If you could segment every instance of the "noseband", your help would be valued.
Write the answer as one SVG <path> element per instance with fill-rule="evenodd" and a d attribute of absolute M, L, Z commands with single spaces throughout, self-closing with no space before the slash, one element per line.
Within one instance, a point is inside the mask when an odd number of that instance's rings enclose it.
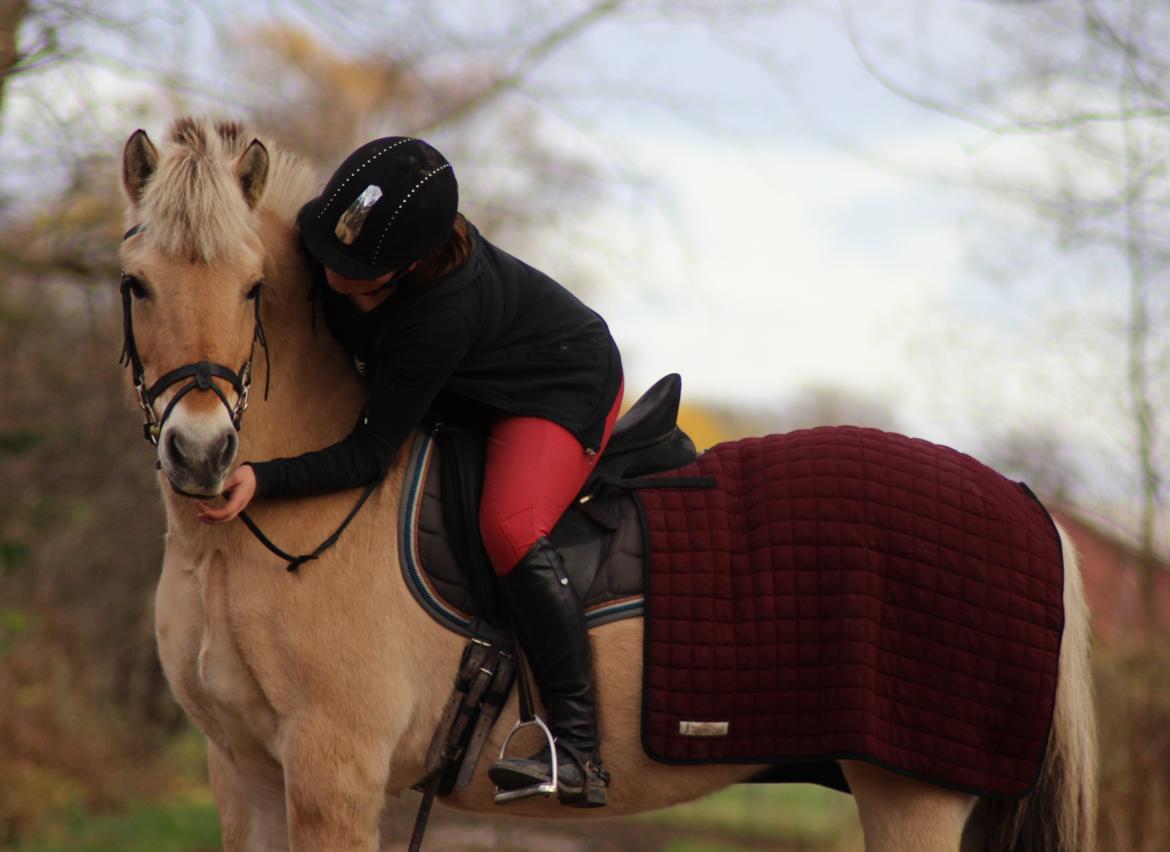
<path fill-rule="evenodd" d="M 227 410 L 233 428 L 239 432 L 243 413 L 247 409 L 255 344 L 259 342 L 264 351 L 266 368 L 265 381 L 265 400 L 268 396 L 270 365 L 268 346 L 261 319 L 261 297 L 258 289 L 254 298 L 255 326 L 249 354 L 238 373 L 223 365 L 206 361 L 185 364 L 163 375 L 148 387 L 146 382 L 145 369 L 138 351 L 133 329 L 132 308 L 134 278 L 123 271 L 121 278 L 124 340 L 120 363 L 131 367 L 133 380 L 139 403 L 145 417 L 143 428 L 144 438 L 154 445 L 158 444 L 163 425 L 181 399 L 194 390 L 210 390 L 216 394 Z M 166 390 L 185 379 L 190 379 L 169 401 L 161 417 L 156 416 L 154 408 L 155 402 Z M 213 377 L 225 380 L 236 390 L 237 398 L 235 404 L 231 404 L 223 391 L 212 381 Z M 137 225 L 124 236 L 124 240 L 142 230 Z"/>

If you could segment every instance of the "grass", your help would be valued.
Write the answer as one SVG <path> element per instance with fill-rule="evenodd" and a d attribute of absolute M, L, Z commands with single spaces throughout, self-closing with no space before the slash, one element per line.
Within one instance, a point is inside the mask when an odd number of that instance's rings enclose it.
<path fill-rule="evenodd" d="M 156 797 L 139 798 L 116 810 L 96 811 L 85 809 L 81 795 L 59 796 L 56 805 L 50 808 L 52 815 L 40 823 L 40 830 L 17 845 L 5 847 L 0 844 L 0 852 L 209 852 L 220 849 L 219 823 L 206 773 L 206 755 L 204 738 L 190 725 L 171 741 L 158 762 L 160 774 L 167 779 L 166 792 Z"/>
<path fill-rule="evenodd" d="M 123 812 L 115 814 L 93 814 L 82 811 L 68 813 L 33 840 L 13 848 L 11 852 L 209 852 L 220 849 L 218 817 L 209 790 L 183 792 L 161 800 L 136 804 Z"/>
<path fill-rule="evenodd" d="M 800 784 L 777 785 L 735 785 L 701 800 L 652 813 L 638 818 L 650 822 L 706 832 L 718 832 L 730 837 L 740 837 L 746 841 L 781 840 L 792 846 L 813 849 L 835 848 L 860 835 L 855 808 L 851 797 L 822 787 Z M 669 847 L 672 852 L 697 852 L 711 848 L 696 841 L 682 841 Z"/>
<path fill-rule="evenodd" d="M 855 811 L 848 796 L 808 785 L 737 785 L 700 801 L 635 818 L 662 828 L 677 830 L 678 838 L 658 847 L 666 852 L 732 852 L 761 849 L 761 843 L 773 842 L 783 849 L 829 850 L 845 849 L 857 836 Z M 56 823 L 31 840 L 3 852 L 209 852 L 220 849 L 218 820 L 209 788 L 195 784 L 159 800 L 136 803 L 123 812 L 99 815 L 76 809 L 62 815 Z"/>
<path fill-rule="evenodd" d="M 814 785 L 735 785 L 701 800 L 621 821 L 624 841 L 615 836 L 607 849 L 655 848 L 664 852 L 752 852 L 764 848 L 832 852 L 859 847 L 861 838 L 851 797 Z M 55 816 L 41 824 L 41 829 L 18 846 L 0 847 L 0 852 L 209 852 L 220 849 L 218 820 L 206 774 L 203 737 L 191 727 L 173 740 L 160 760 L 160 769 L 170 780 L 161 796 L 134 800 L 116 812 L 86 811 L 78 795 L 59 801 Z M 447 819 L 458 825 L 478 824 L 479 817 L 453 812 L 438 815 L 440 827 Z M 636 842 L 639 823 L 652 830 L 653 840 L 646 836 L 644 846 Z M 522 823 L 508 823 L 508 836 L 521 837 L 526 833 Z M 542 830 L 550 836 L 559 835 L 557 824 L 543 823 Z"/>

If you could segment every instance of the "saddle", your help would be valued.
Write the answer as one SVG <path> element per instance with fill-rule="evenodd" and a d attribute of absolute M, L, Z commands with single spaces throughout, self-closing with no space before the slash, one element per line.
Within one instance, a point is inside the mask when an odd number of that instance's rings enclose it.
<path fill-rule="evenodd" d="M 399 526 L 400 563 L 406 584 L 422 608 L 443 626 L 469 639 L 449 698 L 426 755 L 427 777 L 415 787 L 425 793 L 410 848 L 418 849 L 433 798 L 469 784 L 484 743 L 511 690 L 517 671 L 512 633 L 482 541 L 478 522 L 487 433 L 482 417 L 462 407 L 439 407 L 427 428 L 416 437 L 408 463 Z M 606 449 L 579 495 L 549 536 L 561 554 L 571 584 L 584 604 L 589 627 L 642 614 L 644 556 L 641 522 L 630 488 L 648 474 L 686 465 L 698 457 L 693 442 L 677 425 L 682 379 L 671 373 L 652 386 L 617 423 Z"/>
<path fill-rule="evenodd" d="M 409 459 L 400 520 L 400 562 L 407 585 L 422 608 L 441 624 L 461 635 L 499 640 L 510 633 L 478 527 L 479 502 L 482 489 L 485 435 L 475 422 L 455 424 L 438 418 L 416 439 Z M 571 584 L 583 602 L 589 627 L 642 614 L 644 560 L 642 536 L 635 501 L 629 492 L 647 475 L 684 466 L 698 457 L 693 442 L 677 425 L 682 379 L 675 373 L 658 380 L 617 422 L 608 445 L 578 497 L 551 533 L 550 539 L 562 555 Z"/>

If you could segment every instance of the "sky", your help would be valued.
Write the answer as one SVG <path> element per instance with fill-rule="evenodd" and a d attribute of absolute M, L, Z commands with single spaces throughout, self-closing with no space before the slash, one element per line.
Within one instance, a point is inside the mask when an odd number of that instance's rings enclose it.
<path fill-rule="evenodd" d="M 570 262 L 554 246 L 523 259 L 559 278 L 558 264 L 571 263 L 583 297 L 606 318 L 622 351 L 631 395 L 667 372 L 681 372 L 687 400 L 777 412 L 808 387 L 836 388 L 882 402 L 907 433 L 979 453 L 1014 430 L 1054 436 L 1087 461 L 1110 469 L 1125 455 L 1121 381 L 1109 375 L 1124 355 L 1103 324 L 1120 322 L 1115 294 L 1094 292 L 1084 258 L 1067 259 L 1036 243 L 1022 215 L 954 184 L 977 169 L 1044 174 L 1044 150 L 1028 138 L 991 138 L 976 128 L 911 105 L 884 89 L 863 67 L 848 39 L 841 8 L 863 9 L 859 24 L 875 46 L 894 42 L 945 57 L 957 71 L 987 61 L 977 37 L 986 16 L 1006 7 L 972 2 L 848 3 L 805 0 L 784 13 L 741 18 L 728 14 L 623 17 L 597 25 L 542 59 L 521 95 L 540 102 L 552 140 L 590 152 L 612 184 L 599 205 L 573 217 L 561 241 L 575 244 Z M 456 2 L 441 6 L 473 35 L 489 31 L 494 7 Z M 303 16 L 287 3 L 244 3 L 251 15 Z M 63 78 L 52 96 L 67 103 L 73 83 Z M 120 127 L 136 120 L 114 112 L 105 119 Z M 199 35 L 172 32 L 176 48 Z M 898 72 L 913 82 L 914 56 Z M 1098 258 L 1103 275 L 1114 260 Z M 140 86 L 131 67 L 122 76 Z"/>
<path fill-rule="evenodd" d="M 645 386 L 664 371 L 681 372 L 687 393 L 721 403 L 775 408 L 808 386 L 832 386 L 886 401 L 909 432 L 962 446 L 1010 428 L 1051 428 L 1075 443 L 1100 441 L 1096 425 L 1080 434 L 1073 413 L 1085 396 L 1084 372 L 1096 370 L 1076 334 L 1065 341 L 1047 280 L 1064 261 L 1042 256 L 1040 268 L 1004 267 L 986 253 L 1005 231 L 1017 232 L 1021 222 L 968 191 L 904 173 L 964 175 L 976 168 L 1044 166 L 1040 148 L 1020 140 L 988 142 L 982 131 L 911 106 L 883 89 L 861 66 L 838 17 L 827 13 L 795 13 L 714 32 L 700 25 L 620 25 L 600 28 L 550 62 L 693 95 L 707 110 L 701 122 L 637 103 L 582 106 L 608 143 L 663 188 L 657 205 L 617 200 L 595 213 L 587 230 L 623 260 L 599 267 L 598 309 L 607 317 L 625 354 L 632 386 Z M 936 19 L 929 36 L 936 46 L 952 40 L 958 53 L 969 49 L 969 17 Z M 1085 360 L 1074 376 L 1059 361 Z"/>
<path fill-rule="evenodd" d="M 593 213 L 585 229 L 600 254 L 615 253 L 617 260 L 597 261 L 595 306 L 607 319 L 624 354 L 629 388 L 645 387 L 666 371 L 682 374 L 685 398 L 759 411 L 783 423 L 786 408 L 811 388 L 838 389 L 887 406 L 899 430 L 984 457 L 1013 437 L 1060 446 L 1076 469 L 1070 480 L 1090 486 L 1103 500 L 1117 499 L 1133 485 L 1121 328 L 1125 323 L 1122 266 L 1114 255 L 1060 254 L 1023 211 L 964 186 L 974 174 L 1009 173 L 1041 180 L 1051 172 L 1050 151 L 1032 137 L 992 137 L 981 129 L 908 104 L 882 87 L 861 65 L 835 4 L 737 24 L 621 23 L 598 28 L 554 57 L 539 73 L 630 81 L 703 106 L 695 111 L 656 107 L 643 98 L 564 106 L 602 138 L 607 157 L 635 164 L 662 192 L 651 201 L 619 197 Z M 864 5 L 867 37 L 926 43 L 960 70 L 986 61 L 973 34 L 996 4 L 922 3 L 922 16 L 903 14 L 910 4 L 876 2 Z"/>

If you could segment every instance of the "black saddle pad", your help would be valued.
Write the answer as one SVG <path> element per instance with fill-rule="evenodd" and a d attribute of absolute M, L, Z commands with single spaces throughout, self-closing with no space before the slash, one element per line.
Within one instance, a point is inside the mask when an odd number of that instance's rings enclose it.
<path fill-rule="evenodd" d="M 399 527 L 400 564 L 407 586 L 424 610 L 443 626 L 467 637 L 488 631 L 483 625 L 492 619 L 473 590 L 476 584 L 456 557 L 443 518 L 440 446 L 431 432 L 420 432 L 413 444 L 406 471 Z M 570 580 L 583 601 L 589 627 L 643 614 L 643 548 L 641 524 L 634 499 L 622 491 L 605 492 L 583 504 L 574 504 L 554 529 L 551 538 L 564 557 Z"/>

